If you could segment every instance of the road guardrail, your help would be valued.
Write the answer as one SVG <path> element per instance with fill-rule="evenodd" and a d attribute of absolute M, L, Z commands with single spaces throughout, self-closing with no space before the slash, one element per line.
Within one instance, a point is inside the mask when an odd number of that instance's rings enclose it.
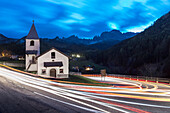
<path fill-rule="evenodd" d="M 139 81 L 152 82 L 159 83 L 163 83 L 170 84 L 170 78 L 166 78 L 154 77 L 141 76 L 131 75 L 126 75 L 112 74 L 107 74 L 106 78 L 107 77 L 111 77 L 125 79 L 134 80 Z M 82 74 L 82 76 L 86 76 L 97 77 L 101 77 L 101 75 L 99 74 Z"/>

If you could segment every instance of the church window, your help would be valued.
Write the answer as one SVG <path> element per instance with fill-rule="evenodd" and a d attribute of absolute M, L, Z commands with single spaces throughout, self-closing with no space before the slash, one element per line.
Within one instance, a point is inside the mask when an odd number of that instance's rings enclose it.
<path fill-rule="evenodd" d="M 35 63 L 36 59 L 35 60 L 35 56 L 32 56 L 32 63 Z"/>
<path fill-rule="evenodd" d="M 63 73 L 63 69 L 60 69 L 60 73 Z"/>
<path fill-rule="evenodd" d="M 34 46 L 34 41 L 32 41 L 34 40 L 30 41 L 30 46 Z"/>
<path fill-rule="evenodd" d="M 46 70 L 44 69 L 42 69 L 42 74 L 46 74 Z"/>
<path fill-rule="evenodd" d="M 54 59 L 55 57 L 55 52 L 52 52 L 51 54 L 51 58 Z"/>

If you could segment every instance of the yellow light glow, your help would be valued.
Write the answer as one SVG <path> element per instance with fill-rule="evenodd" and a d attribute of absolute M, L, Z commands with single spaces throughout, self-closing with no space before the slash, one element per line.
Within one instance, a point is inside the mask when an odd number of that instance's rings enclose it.
<path fill-rule="evenodd" d="M 79 58 L 81 57 L 78 53 L 76 57 Z"/>

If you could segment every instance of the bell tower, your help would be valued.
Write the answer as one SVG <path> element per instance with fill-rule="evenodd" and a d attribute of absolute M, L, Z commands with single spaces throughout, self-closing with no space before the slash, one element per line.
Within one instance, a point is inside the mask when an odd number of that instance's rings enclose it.
<path fill-rule="evenodd" d="M 26 46 L 25 59 L 26 59 L 25 63 L 26 71 L 37 71 L 37 64 L 36 57 L 40 55 L 40 40 L 37 33 L 34 23 L 34 19 L 33 22 L 33 23 L 31 28 L 25 40 L 26 40 L 25 43 L 26 41 Z"/>

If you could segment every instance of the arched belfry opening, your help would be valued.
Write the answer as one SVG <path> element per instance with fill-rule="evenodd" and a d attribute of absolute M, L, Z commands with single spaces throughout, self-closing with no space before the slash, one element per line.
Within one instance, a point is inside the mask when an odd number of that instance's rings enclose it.
<path fill-rule="evenodd" d="M 32 39 L 30 42 L 30 46 L 34 46 L 34 41 Z"/>

